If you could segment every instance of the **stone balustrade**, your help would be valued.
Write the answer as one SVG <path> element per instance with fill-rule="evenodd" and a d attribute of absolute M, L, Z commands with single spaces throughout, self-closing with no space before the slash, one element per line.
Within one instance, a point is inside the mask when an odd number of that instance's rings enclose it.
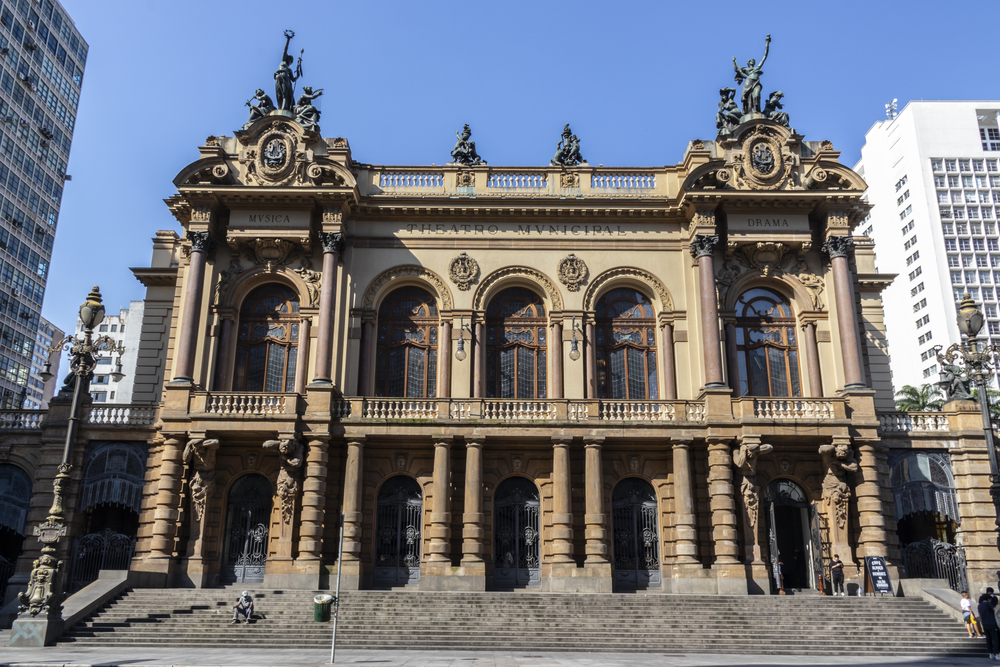
<path fill-rule="evenodd" d="M 948 431 L 949 427 L 947 415 L 940 412 L 893 412 L 878 414 L 879 423 L 881 431 L 886 434 L 895 433 L 909 433 L 915 431 Z"/>
<path fill-rule="evenodd" d="M 250 416 L 268 416 L 295 415 L 298 395 L 293 393 L 271 393 L 253 392 L 227 393 L 215 392 L 209 393 L 195 391 L 192 395 L 191 413 L 199 412 L 226 417 L 240 418 Z"/>
<path fill-rule="evenodd" d="M 150 426 L 155 423 L 157 415 L 157 407 L 150 405 L 115 405 L 93 405 L 85 410 L 84 423 L 88 425 L 105 426 Z"/>
<path fill-rule="evenodd" d="M 769 398 L 765 399 L 754 399 L 754 417 L 780 421 L 797 420 L 822 420 L 835 418 L 835 412 L 832 400 L 815 399 L 790 399 Z"/>
<path fill-rule="evenodd" d="M 438 415 L 437 405 L 436 401 L 430 400 L 373 399 L 365 399 L 362 416 L 366 419 L 435 419 Z"/>
<path fill-rule="evenodd" d="M 444 178 L 442 173 L 433 171 L 379 171 L 378 176 L 378 184 L 380 188 L 399 189 L 416 189 L 425 190 L 431 188 L 442 188 L 444 184 Z"/>
<path fill-rule="evenodd" d="M 2 410 L 0 413 L 0 431 L 15 430 L 32 430 L 41 429 L 42 423 L 47 411 L 35 410 Z"/>

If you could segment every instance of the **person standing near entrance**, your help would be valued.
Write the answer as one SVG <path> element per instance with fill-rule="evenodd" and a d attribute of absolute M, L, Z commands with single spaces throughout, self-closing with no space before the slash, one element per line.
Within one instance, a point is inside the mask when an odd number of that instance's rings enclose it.
<path fill-rule="evenodd" d="M 972 607 L 972 603 L 967 591 L 962 591 L 961 607 L 964 620 L 966 624 L 968 633 L 970 638 L 983 638 L 984 636 L 979 630 Z"/>
<path fill-rule="evenodd" d="M 834 554 L 833 559 L 830 566 L 833 589 L 833 594 L 835 597 L 838 593 L 838 588 L 840 596 L 846 596 L 844 585 L 844 565 L 838 554 Z"/>
<path fill-rule="evenodd" d="M 987 639 L 987 645 L 989 653 L 991 659 L 997 659 L 997 654 L 1000 653 L 1000 632 L 995 615 L 995 609 L 997 604 L 996 599 L 987 592 L 980 597 L 978 605 L 979 623 Z"/>

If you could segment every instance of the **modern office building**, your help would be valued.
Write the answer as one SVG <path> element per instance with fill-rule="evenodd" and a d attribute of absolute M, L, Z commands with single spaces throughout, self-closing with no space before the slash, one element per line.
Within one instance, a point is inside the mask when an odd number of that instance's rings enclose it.
<path fill-rule="evenodd" d="M 922 101 L 908 103 L 898 114 L 874 124 L 867 134 L 861 160 L 854 169 L 868 182 L 867 200 L 874 206 L 868 218 L 859 226 L 858 233 L 875 240 L 876 264 L 879 272 L 898 276 L 883 294 L 893 382 L 898 391 L 902 386 L 938 382 L 939 365 L 933 348 L 959 342 L 955 304 L 967 290 L 981 306 L 988 320 L 984 331 L 994 343 L 1000 344 L 1000 237 L 997 217 L 1000 204 L 1000 101 Z"/>
<path fill-rule="evenodd" d="M 21 407 L 19 401 L 28 400 L 30 375 L 47 276 L 67 167 L 88 47 L 60 3 L 49 0 L 0 2 L 0 188 L 0 408 Z"/>
<path fill-rule="evenodd" d="M 47 409 L 49 401 L 54 394 L 56 388 L 61 380 L 59 370 L 61 358 L 61 352 L 49 352 L 53 344 L 64 337 L 64 332 L 44 318 L 40 318 L 38 331 L 35 336 L 35 343 L 30 370 L 28 386 L 24 396 L 23 405 L 24 409 Z M 46 363 L 50 364 L 48 370 L 53 375 L 46 381 L 39 375 L 46 370 Z"/>
<path fill-rule="evenodd" d="M 94 403 L 113 403 L 126 404 L 131 402 L 132 398 L 139 347 L 141 325 L 144 311 L 144 301 L 131 301 L 128 308 L 122 308 L 117 315 L 106 315 L 95 333 L 99 336 L 107 336 L 117 343 L 122 343 L 125 351 L 121 358 L 123 376 L 121 380 L 116 381 L 112 375 L 117 367 L 118 356 L 105 354 L 99 358 L 90 387 L 91 396 Z M 78 320 L 76 332 L 78 336 L 83 337 L 83 324 Z"/>

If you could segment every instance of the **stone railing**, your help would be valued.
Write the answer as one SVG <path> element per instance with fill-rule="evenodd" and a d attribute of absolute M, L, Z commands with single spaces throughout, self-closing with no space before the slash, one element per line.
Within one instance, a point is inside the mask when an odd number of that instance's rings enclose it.
<path fill-rule="evenodd" d="M 915 431 L 949 431 L 948 416 L 940 412 L 893 412 L 891 413 L 880 413 L 878 416 L 880 428 L 883 433 L 907 433 Z"/>
<path fill-rule="evenodd" d="M 378 175 L 378 185 L 383 188 L 402 189 L 417 189 L 440 188 L 444 186 L 444 175 L 438 171 L 380 171 Z"/>
<path fill-rule="evenodd" d="M 382 399 L 365 399 L 362 416 L 366 419 L 435 419 L 438 414 L 436 401 L 428 400 Z"/>
<path fill-rule="evenodd" d="M 294 393 L 259 393 L 253 392 L 231 393 L 205 393 L 199 392 L 192 395 L 191 412 L 231 417 L 295 415 L 298 395 Z"/>
<path fill-rule="evenodd" d="M 605 421 L 687 421 L 702 422 L 705 418 L 704 403 L 690 403 L 682 401 L 669 402 L 657 401 L 625 401 L 603 400 L 599 404 L 599 419 Z"/>
<path fill-rule="evenodd" d="M 0 413 L 0 430 L 31 430 L 40 429 L 47 412 L 43 410 L 2 410 Z"/>
<path fill-rule="evenodd" d="M 504 189 L 535 189 L 546 188 L 548 184 L 547 176 L 547 172 L 536 172 L 532 173 L 520 172 L 495 172 L 491 171 L 488 178 L 487 183 L 487 188 Z"/>
<path fill-rule="evenodd" d="M 591 187 L 595 189 L 651 189 L 655 187 L 655 174 L 650 172 L 643 173 L 631 172 L 599 172 L 591 175 Z"/>
<path fill-rule="evenodd" d="M 88 425 L 101 426 L 151 426 L 155 423 L 157 416 L 157 407 L 150 405 L 93 405 L 85 410 L 84 423 Z"/>
<path fill-rule="evenodd" d="M 817 421 L 833 419 L 846 419 L 847 415 L 846 399 L 840 398 L 777 398 L 744 396 L 733 400 L 733 414 L 736 419 L 760 419 L 778 421 Z"/>
<path fill-rule="evenodd" d="M 343 421 L 366 420 L 419 420 L 438 419 L 444 421 L 470 421 L 479 420 L 520 422 L 529 421 L 599 421 L 622 422 L 683 421 L 700 423 L 705 421 L 705 403 L 694 401 L 606 401 L 571 399 L 526 400 L 464 399 L 438 399 L 422 400 L 367 398 L 353 397 L 333 404 L 334 417 Z"/>

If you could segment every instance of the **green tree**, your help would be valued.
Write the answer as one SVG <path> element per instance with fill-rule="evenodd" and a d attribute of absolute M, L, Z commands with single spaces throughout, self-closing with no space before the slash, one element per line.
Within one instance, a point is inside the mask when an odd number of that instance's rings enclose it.
<path fill-rule="evenodd" d="M 987 388 L 987 402 L 990 415 L 992 420 L 1000 420 L 1000 391 L 991 388 Z M 979 398 L 978 389 L 974 389 L 971 393 L 978 404 Z"/>
<path fill-rule="evenodd" d="M 911 385 L 905 385 L 895 394 L 896 410 L 903 412 L 941 411 L 944 401 L 940 388 L 933 384 L 923 384 L 918 388 Z"/>

